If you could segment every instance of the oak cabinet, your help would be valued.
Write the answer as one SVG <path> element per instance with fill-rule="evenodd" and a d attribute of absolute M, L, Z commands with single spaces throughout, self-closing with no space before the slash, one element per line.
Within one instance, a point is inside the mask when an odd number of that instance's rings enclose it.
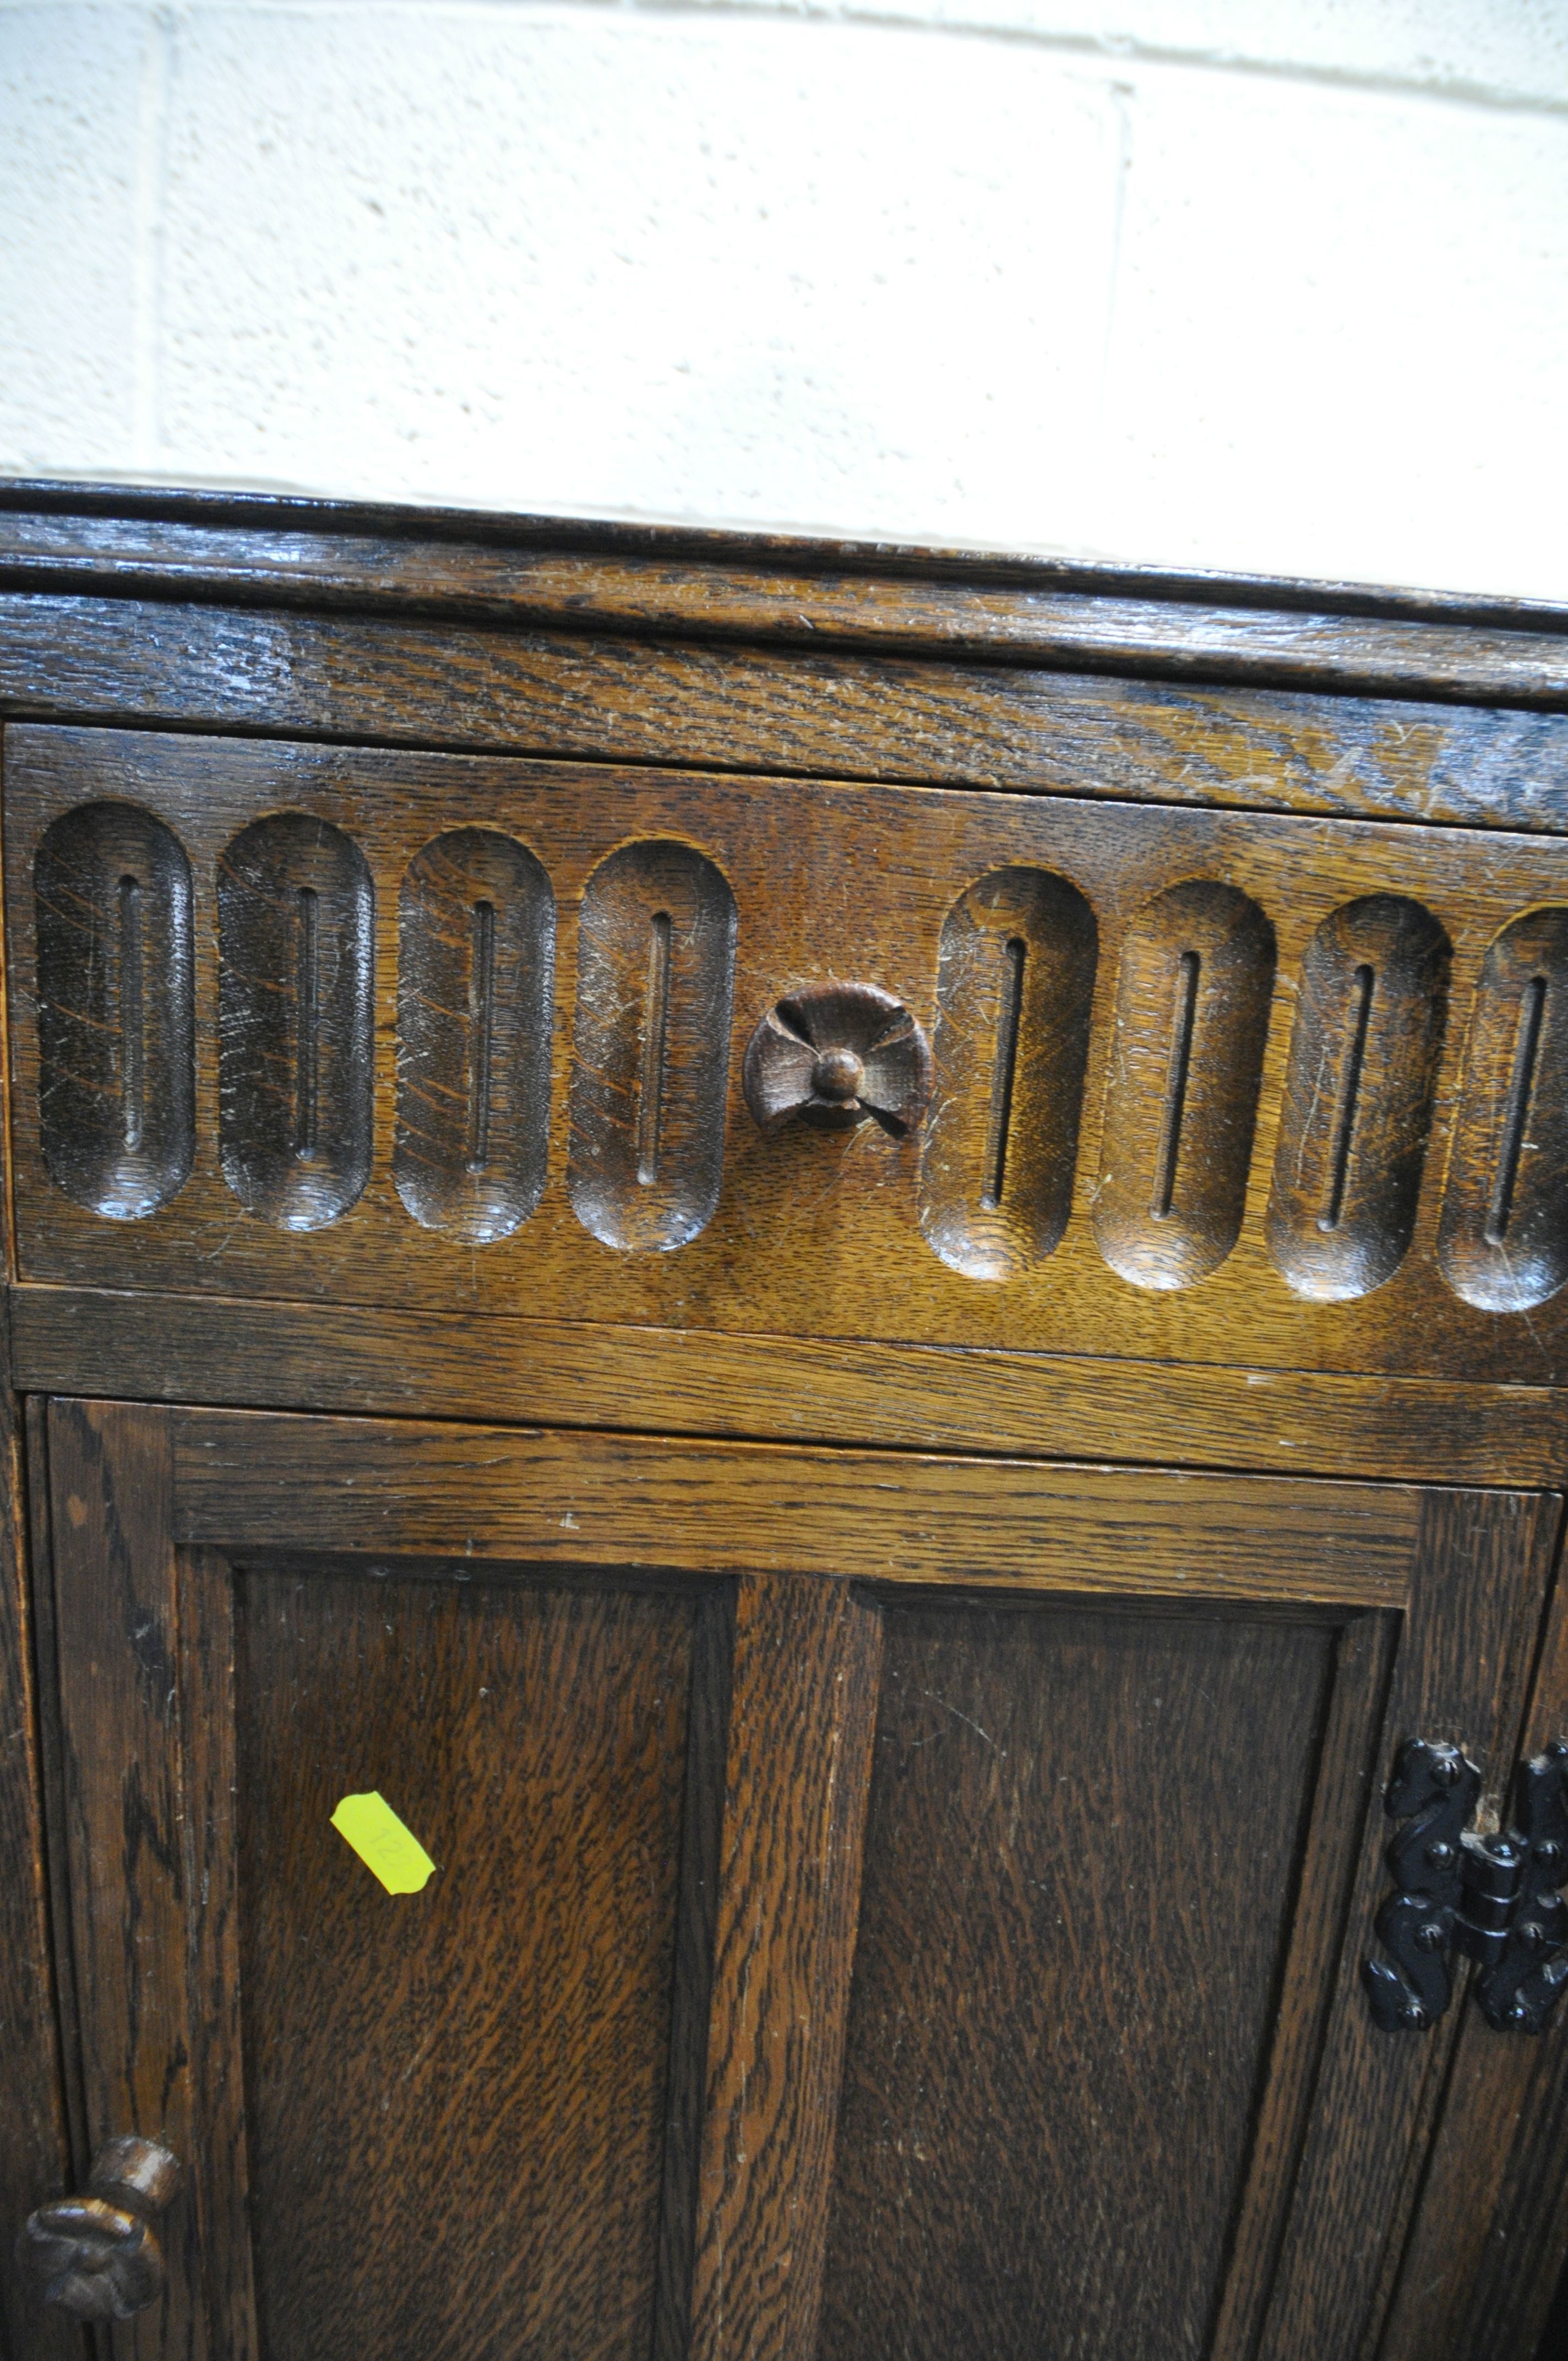
<path fill-rule="evenodd" d="M 8 1855 L 0 2182 L 22 2244 L 3 2291 L 12 2360 L 78 2353 L 82 2315 L 120 2361 L 1530 2361 L 1568 2240 L 1568 1617 L 1560 1592 L 1568 1327 L 1568 640 L 1563 620 L 1237 602 L 919 561 L 745 548 L 428 522 L 126 502 L 107 516 L 43 494 L 0 512 L 21 585 L 2 616 L 12 1450 L 1 1819 Z"/>
<path fill-rule="evenodd" d="M 1302 2354 L 1351 2349 L 1372 2301 L 1420 2106 L 1427 2055 L 1375 2025 L 1358 1973 L 1387 1872 L 1365 1788 L 1402 1730 L 1463 1728 L 1489 1760 L 1513 1746 L 1559 1509 L 1555 1496 L 1260 1479 L 56 1401 L 46 1422 L 72 1969 L 92 2124 L 155 2126 L 187 2166 L 168 2292 L 140 2332 L 144 2350 L 326 2358 L 345 2345 L 477 2356 L 995 2352 Z M 345 1795 L 382 1795 L 435 1864 L 417 1892 L 388 1894 L 332 1825 Z"/>

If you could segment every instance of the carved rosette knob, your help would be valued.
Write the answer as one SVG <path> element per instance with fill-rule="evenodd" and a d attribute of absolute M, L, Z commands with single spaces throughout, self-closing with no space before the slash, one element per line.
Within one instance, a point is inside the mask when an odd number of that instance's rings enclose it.
<path fill-rule="evenodd" d="M 870 983 L 829 982 L 803 987 L 783 998 L 761 1018 L 746 1052 L 742 1078 L 747 1103 L 761 1129 L 771 1134 L 796 1116 L 820 1128 L 850 1128 L 870 1117 L 894 1137 L 905 1136 L 920 1120 L 933 1088 L 933 1060 L 925 1032 L 903 1002 Z"/>
<path fill-rule="evenodd" d="M 170 2150 L 134 2135 L 106 2142 L 94 2158 L 86 2196 L 68 2196 L 42 2205 L 29 2217 L 18 2243 L 18 2258 L 49 2302 L 83 2320 L 126 2320 L 153 2304 L 163 2289 L 165 2274 L 160 2247 L 148 2222 L 168 2205 L 179 2184 L 181 2168 Z"/>

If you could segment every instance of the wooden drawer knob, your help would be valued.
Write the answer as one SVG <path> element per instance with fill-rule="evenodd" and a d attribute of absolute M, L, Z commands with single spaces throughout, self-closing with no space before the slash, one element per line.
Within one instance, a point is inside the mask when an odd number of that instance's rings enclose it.
<path fill-rule="evenodd" d="M 850 1128 L 870 1118 L 894 1137 L 904 1137 L 920 1121 L 932 1089 L 933 1059 L 926 1034 L 910 1011 L 896 997 L 870 983 L 830 982 L 801 988 L 781 999 L 759 1022 L 745 1056 L 742 1079 L 747 1102 L 761 1129 L 771 1134 L 796 1116 L 819 1128 Z"/>
<path fill-rule="evenodd" d="M 108 2141 L 94 2157 L 87 2194 L 51 2201 L 30 2215 L 18 2245 L 20 2261 L 42 2290 L 46 2301 L 83 2320 L 126 2320 L 153 2303 L 161 2291 L 166 2275 L 159 2246 L 148 2222 L 169 2204 L 180 2182 L 181 2168 L 172 2153 L 159 2146 L 133 2135 Z"/>

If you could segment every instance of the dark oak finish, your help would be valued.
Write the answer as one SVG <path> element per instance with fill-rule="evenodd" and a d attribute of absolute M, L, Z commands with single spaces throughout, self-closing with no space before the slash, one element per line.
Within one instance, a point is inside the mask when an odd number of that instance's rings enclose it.
<path fill-rule="evenodd" d="M 1334 1664 L 1335 1630 L 1324 1621 L 950 1607 L 888 1609 L 825 2312 L 821 2361 L 1069 2351 L 1087 2356 L 1206 2352 L 1233 2217 L 1244 2185 L 1255 2091 L 1293 1896 L 1301 1798 L 1311 1781 Z"/>
<path fill-rule="evenodd" d="M 1465 1493 L 352 1421 L 59 1403 L 50 1448 L 76 1956 L 93 2137 L 126 2110 L 191 2160 L 190 2204 L 148 2351 L 325 2355 L 351 2332 L 377 2349 L 679 2351 L 688 2267 L 692 2354 L 720 2361 L 839 2351 L 947 2350 L 966 2318 L 1003 2355 L 1068 2317 L 1084 2352 L 1120 2350 L 1160 2318 L 1177 2353 L 1243 2354 L 1273 2285 L 1268 2353 L 1349 2352 L 1345 2323 L 1367 2317 L 1454 2020 L 1423 2046 L 1378 2045 L 1354 1976 L 1383 1839 L 1366 1789 L 1413 1717 L 1451 1730 L 1490 1764 L 1518 1727 L 1557 1504 L 1534 1494 Z M 419 1893 L 388 1898 L 328 1826 L 337 1798 L 382 1791 L 437 1864 Z M 1360 2258 L 1316 2345 L 1295 2330 L 1303 2249 L 1353 2230 Z M 1124 2285 L 1080 2268 L 1091 2224 L 1120 2210 L 1147 2243 Z M 1026 2224 L 1077 2204 L 1084 2225 L 1049 2258 Z M 728 1576 L 735 1604 L 695 1642 L 701 1598 Z M 1344 2080 L 1379 2092 L 1370 2119 L 1323 2097 Z M 430 2260 L 409 2272 L 407 2206 L 433 2231 Z M 1208 2163 L 1180 2165 L 1201 2088 Z M 948 2177 L 906 2185 L 925 2140 Z M 717 1638 L 728 1675 L 697 1670 Z"/>
<path fill-rule="evenodd" d="M 1567 2008 L 1538 2040 L 1490 2029 L 1467 1966 L 1425 2032 L 1381 2031 L 1361 1982 L 1389 1884 L 1383 1788 L 1414 1733 L 1475 1759 L 1482 1832 L 1499 1825 L 1520 1753 L 1568 1735 L 1568 1598 L 1559 1566 L 1568 1444 L 1568 609 L 964 554 L 206 495 L 0 484 L 6 1148 L 0 1605 L 0 2356 L 82 2361 L 81 2330 L 27 2283 L 16 2233 L 95 2332 L 100 2361 L 1530 2361 L 1568 2253 Z M 135 2159 L 153 2142 L 185 2168 L 154 2233 Z"/>
<path fill-rule="evenodd" d="M 959 1450 L 1183 1462 L 1201 1466 L 1420 1479 L 1436 1466 L 1453 1482 L 1552 1483 L 1568 1478 L 1568 1424 L 1551 1389 L 1157 1364 L 1064 1356 L 945 1352 L 930 1348 L 537 1321 L 493 1321 L 477 1359 L 473 1323 L 462 1316 L 291 1303 L 268 1304 L 31 1287 L 12 1291 L 10 1312 L 18 1382 L 43 1391 L 69 1391 L 74 1380 L 109 1397 L 480 1419 L 501 1413 L 518 1422 Z"/>
<path fill-rule="evenodd" d="M 734 1681 L 730 1704 L 690 2343 L 691 2361 L 785 2361 L 811 2351 L 821 2296 L 838 2098 L 861 1886 L 862 1839 L 882 1636 L 877 1610 L 838 1580 L 795 1583 L 748 1573 L 738 1582 Z"/>
<path fill-rule="evenodd" d="M 1568 811 L 1568 716 L 1541 713 L 1106 679 L 1102 676 L 716 644 L 481 630 L 0 591 L 0 702 L 20 715 L 639 762 L 912 782 L 1562 832 Z"/>
<path fill-rule="evenodd" d="M 1437 1252 L 1449 1139 L 1464 1095 L 1464 1035 L 1496 938 L 1527 908 L 1568 906 L 1568 847 L 1551 840 L 1071 801 L 799 784 L 773 799 L 735 780 L 108 732 L 11 730 L 6 742 L 17 1253 L 27 1280 L 356 1302 L 1228 1364 L 1552 1383 L 1568 1357 L 1568 1297 L 1490 1310 L 1453 1291 Z M 1096 912 L 1100 945 L 1070 1213 L 1054 1251 L 1021 1271 L 943 1258 L 921 1224 L 921 1137 L 868 1123 L 826 1142 L 800 1123 L 764 1136 L 745 1112 L 742 1057 L 760 1014 L 806 986 L 863 976 L 929 1028 L 954 892 L 1004 867 L 1038 865 L 1072 882 Z M 17 886 L 60 812 L 103 803 L 144 805 L 175 830 L 192 861 L 197 945 L 195 1170 L 175 1199 L 134 1224 L 91 1213 L 53 1185 L 42 1158 L 30 904 Z M 539 1210 L 486 1246 L 411 1217 L 398 1187 L 400 900 L 409 871 L 456 820 L 512 835 L 547 872 L 558 906 L 551 1139 Z M 1560 1061 L 1537 1060 L 1525 1132 L 1494 1137 L 1486 1169 L 1525 1208 L 1549 1179 Z M 1396 909 L 1453 949 L 1405 971 L 1394 955 Z M 981 1037 L 970 1086 L 995 1097 L 996 1046 Z M 826 1276 L 846 1257 L 876 1282 L 834 1288 Z M 1050 1025 L 1054 1010 L 1021 1003 L 1018 1021 Z"/>
<path fill-rule="evenodd" d="M 15 1397 L 0 1390 L 0 1448 L 4 1454 L 5 1496 L 0 1505 L 0 2353 L 16 2361 L 80 2361 L 80 2336 L 60 2314 L 44 2314 L 34 2290 L 8 2267 L 5 2249 L 34 2206 L 68 2190 L 71 2174 L 62 2066 L 50 1955 L 43 1794 L 33 1655 L 34 1619 L 27 1586 L 22 1521 L 27 1500 Z"/>
<path fill-rule="evenodd" d="M 267 2351 L 317 2361 L 352 2350 L 492 2359 L 530 2352 L 587 2359 L 646 2354 L 656 2253 L 694 1599 L 689 1593 L 453 1579 L 455 1568 L 373 1579 L 294 1556 L 236 1567 L 240 1964 L 258 2303 Z M 390 1898 L 349 1856 L 329 1820 L 341 1795 L 381 1791 L 439 1864 L 422 1894 Z"/>
<path fill-rule="evenodd" d="M 52 2200 L 27 2217 L 19 2257 L 49 2304 L 80 2321 L 126 2321 L 157 2301 L 166 2278 L 154 2223 L 176 2193 L 181 2176 L 178 2159 L 160 2146 L 129 2134 L 105 2143 L 94 2158 L 85 2195 Z"/>
<path fill-rule="evenodd" d="M 389 508 L 367 511 L 319 501 L 21 485 L 0 487 L 0 577 L 14 584 L 114 589 L 179 598 L 193 589 L 230 600 L 448 615 L 794 643 L 891 644 L 1003 659 L 1089 662 L 1104 670 L 1271 678 L 1329 686 L 1530 704 L 1568 698 L 1568 613 L 1551 606 L 1223 576 L 1177 577 L 1150 568 L 712 533 Z"/>

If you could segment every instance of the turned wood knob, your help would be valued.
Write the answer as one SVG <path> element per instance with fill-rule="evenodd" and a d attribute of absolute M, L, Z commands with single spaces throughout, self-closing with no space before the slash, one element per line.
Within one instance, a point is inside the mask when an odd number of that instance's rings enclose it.
<path fill-rule="evenodd" d="M 849 1128 L 870 1117 L 894 1137 L 903 1137 L 918 1123 L 932 1090 L 932 1057 L 925 1032 L 908 1009 L 892 994 L 870 983 L 830 982 L 804 987 L 783 998 L 761 1018 L 746 1052 L 742 1079 L 747 1102 L 761 1129 L 771 1134 L 795 1116 L 821 1128 Z"/>
<path fill-rule="evenodd" d="M 133 2135 L 109 2140 L 94 2157 L 87 2194 L 50 2201 L 30 2215 L 17 2246 L 22 2267 L 41 2285 L 45 2300 L 82 2320 L 126 2320 L 156 2301 L 166 2276 L 159 2245 L 148 2223 L 170 2202 L 181 2175 L 177 2158 L 164 2147 Z"/>

